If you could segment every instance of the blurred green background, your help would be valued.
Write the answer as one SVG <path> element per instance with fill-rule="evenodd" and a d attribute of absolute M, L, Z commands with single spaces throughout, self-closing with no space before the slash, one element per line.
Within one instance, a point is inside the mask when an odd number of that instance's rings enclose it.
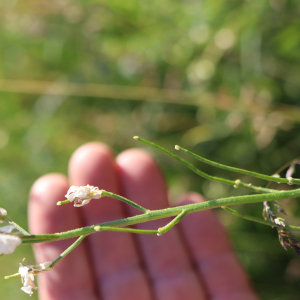
<path fill-rule="evenodd" d="M 272 0 L 251 1 L 191 0 L 182 1 L 102 0 L 95 1 L 55 0 L 1 0 L 0 5 L 0 207 L 7 208 L 10 217 L 26 227 L 27 198 L 32 183 L 40 176 L 49 172 L 67 172 L 68 159 L 74 150 L 83 143 L 94 140 L 106 142 L 118 153 L 130 147 L 140 147 L 148 149 L 162 165 L 170 188 L 170 196 L 173 200 L 185 191 L 199 191 L 209 199 L 239 194 L 247 192 L 202 179 L 175 161 L 133 140 L 135 134 L 173 150 L 175 143 L 218 162 L 271 175 L 285 163 L 299 156 L 300 142 L 300 75 L 299 71 L 300 53 L 300 6 L 298 1 Z M 255 288 L 262 299 L 299 299 L 300 260 L 292 250 L 284 251 L 279 244 L 276 230 L 268 227 L 237 218 L 222 211 L 218 211 L 231 236 L 235 249 L 248 272 Z M 0 291 L 2 299 L 29 299 L 22 291 L 19 279 L 4 280 L 3 276 L 15 273 L 23 257 L 31 264 L 34 260 L 30 246 L 21 246 L 13 255 L 0 257 Z M 265 182 L 226 172 L 194 162 L 196 166 L 213 175 L 235 179 L 239 178 L 262 186 Z M 300 207 L 295 200 L 283 201 L 288 214 L 287 223 L 300 226 Z M 262 204 L 239 206 L 240 211 L 257 216 L 262 216 Z M 37 293 L 31 298 L 37 299 Z"/>

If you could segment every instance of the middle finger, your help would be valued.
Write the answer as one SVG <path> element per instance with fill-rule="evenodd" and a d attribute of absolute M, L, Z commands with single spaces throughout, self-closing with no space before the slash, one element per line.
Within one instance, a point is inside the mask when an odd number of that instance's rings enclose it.
<path fill-rule="evenodd" d="M 204 288 L 193 267 L 185 247 L 178 231 L 176 227 L 161 237 L 153 235 L 138 235 L 137 239 L 141 249 L 146 266 L 152 279 L 156 296 L 158 300 L 183 300 L 181 299 L 198 300 L 205 299 Z M 131 149 L 122 153 L 117 159 L 120 172 L 120 179 L 123 190 L 124 196 L 149 209 L 162 209 L 168 207 L 167 192 L 166 184 L 158 167 L 149 154 L 139 149 Z M 159 228 L 167 224 L 170 220 L 163 219 L 151 222 L 151 224 L 145 223 L 136 225 L 138 228 L 147 229 Z M 130 212 L 133 213 L 133 209 L 129 208 Z"/>
<path fill-rule="evenodd" d="M 99 288 L 99 292 L 104 300 L 130 299 L 131 300 L 151 300 L 151 292 L 145 275 L 140 267 L 140 263 L 136 249 L 131 235 L 127 233 L 109 232 L 102 232 L 88 237 L 87 240 L 93 266 L 94 266 Z M 107 146 L 100 143 L 89 143 L 79 148 L 73 155 L 70 162 L 69 170 L 70 184 L 79 186 L 88 184 L 119 194 L 119 188 L 115 170 L 115 165 L 113 156 L 110 150 Z M 83 219 L 84 226 L 125 218 L 122 203 L 114 199 L 104 197 L 100 199 L 91 201 L 87 206 L 80 208 Z"/>

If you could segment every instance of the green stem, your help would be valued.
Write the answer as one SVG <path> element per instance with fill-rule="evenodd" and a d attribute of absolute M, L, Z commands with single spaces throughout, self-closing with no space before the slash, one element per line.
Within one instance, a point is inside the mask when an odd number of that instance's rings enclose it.
<path fill-rule="evenodd" d="M 204 178 L 214 181 L 216 181 L 236 187 L 242 187 L 257 192 L 270 193 L 277 192 L 277 190 L 259 187 L 244 183 L 239 180 L 234 181 L 218 177 L 212 176 L 203 172 L 185 160 L 181 158 L 169 151 L 160 146 L 136 136 L 133 138 L 135 139 L 142 142 L 146 144 L 154 147 L 158 149 L 173 158 L 183 163 L 189 168 L 197 174 Z"/>
<path fill-rule="evenodd" d="M 56 263 L 66 256 L 67 255 L 77 247 L 83 240 L 86 236 L 84 235 L 82 235 L 69 247 L 60 255 L 52 262 L 51 267 L 54 267 Z"/>
<path fill-rule="evenodd" d="M 20 276 L 20 273 L 14 273 L 16 274 L 6 276 L 3 278 L 8 279 L 18 277 Z"/>
<path fill-rule="evenodd" d="M 160 236 L 168 231 L 181 221 L 182 218 L 187 214 L 185 209 L 181 213 L 176 216 L 173 220 L 163 227 L 159 228 L 158 231 L 158 236 Z"/>
<path fill-rule="evenodd" d="M 104 191 L 106 190 L 101 190 L 101 197 L 106 196 L 116 199 L 125 203 L 131 206 L 136 208 L 141 211 L 145 213 L 147 213 L 149 210 L 143 207 L 128 199 L 119 195 L 110 192 Z M 57 205 L 60 205 L 70 203 L 70 201 L 68 200 L 63 200 L 65 201 L 61 201 L 57 202 Z"/>
<path fill-rule="evenodd" d="M 283 226 L 279 225 L 278 224 L 263 220 L 264 219 L 253 217 L 254 216 L 249 216 L 241 213 L 237 211 L 227 207 L 221 207 L 225 210 L 239 217 L 252 221 L 256 222 L 273 227 L 281 227 Z M 288 225 L 284 226 L 284 228 L 289 230 L 300 231 L 300 227 L 296 226 L 291 226 Z"/>
<path fill-rule="evenodd" d="M 225 165 L 209 160 L 189 151 L 189 150 L 183 148 L 177 145 L 175 147 L 176 150 L 179 150 L 187 154 L 200 161 L 213 166 L 216 167 L 230 171 L 231 171 L 259 178 L 270 181 L 282 183 L 293 184 L 300 184 L 300 179 L 290 178 L 292 179 L 280 178 L 266 175 L 246 170 L 229 166 Z"/>
<path fill-rule="evenodd" d="M 24 235 L 26 236 L 30 236 L 30 233 L 28 232 L 19 225 L 13 221 L 8 218 L 9 217 L 3 216 L 2 215 L 2 220 L 10 224 L 11 225 L 12 225 L 20 232 Z"/>
<path fill-rule="evenodd" d="M 148 214 L 149 210 L 143 207 L 128 199 L 119 195 L 110 192 L 104 191 L 106 190 L 101 190 L 101 195 L 110 197 L 116 199 L 125 203 L 131 206 L 136 208 L 141 211 Z"/>
<path fill-rule="evenodd" d="M 231 197 L 191 204 L 158 210 L 154 210 L 146 213 L 127 218 L 104 223 L 85 227 L 60 233 L 52 234 L 39 235 L 25 236 L 21 237 L 23 244 L 40 242 L 45 241 L 50 241 L 59 240 L 76 237 L 76 236 L 87 235 L 96 232 L 95 227 L 100 226 L 100 228 L 105 226 L 112 227 L 122 227 L 146 222 L 150 221 L 179 215 L 184 209 L 187 214 L 208 209 L 239 204 L 254 203 L 268 201 L 282 200 L 287 198 L 298 197 L 300 196 L 300 189 L 293 189 L 295 190 L 283 191 L 279 191 L 275 193 L 259 194 Z"/>
<path fill-rule="evenodd" d="M 125 232 L 139 234 L 158 234 L 158 230 L 146 230 L 130 228 L 122 228 L 106 226 L 101 226 L 104 224 L 100 224 L 96 225 L 90 226 L 84 228 L 89 228 L 89 229 L 86 234 L 87 235 L 100 231 L 106 231 Z M 25 243 L 25 244 L 32 243 L 39 243 L 55 241 L 60 240 L 59 236 L 61 235 L 59 234 L 56 234 L 52 235 L 33 235 L 28 238 L 29 239 L 24 239 Z M 92 226 L 94 230 L 90 230 Z"/>
<path fill-rule="evenodd" d="M 128 232 L 138 233 L 145 234 L 156 234 L 159 232 L 156 230 L 143 230 L 127 228 L 121 228 L 105 227 L 107 228 L 98 225 L 94 227 L 94 230 L 99 231 L 103 231 L 107 230 L 111 231 Z M 83 240 L 86 236 L 87 235 L 81 235 L 77 240 L 60 255 L 52 262 L 51 267 L 54 267 L 55 264 L 67 255 L 77 247 Z"/>
<path fill-rule="evenodd" d="M 58 201 L 57 204 L 59 206 L 63 204 L 71 203 L 72 202 L 68 200 L 64 200 L 62 201 Z"/>
<path fill-rule="evenodd" d="M 109 231 L 122 232 L 126 232 L 140 234 L 157 234 L 158 232 L 158 230 L 143 230 L 141 229 L 125 228 L 112 227 L 106 226 L 96 225 L 94 228 L 95 231 Z"/>

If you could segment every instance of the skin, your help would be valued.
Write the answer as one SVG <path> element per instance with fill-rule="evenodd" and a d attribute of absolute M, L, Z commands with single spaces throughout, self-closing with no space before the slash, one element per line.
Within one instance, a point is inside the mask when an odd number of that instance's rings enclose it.
<path fill-rule="evenodd" d="M 258 299 L 250 284 L 247 276 L 232 249 L 226 232 L 213 211 L 204 211 L 191 214 L 183 218 L 181 222 L 161 237 L 154 235 L 134 235 L 129 233 L 111 232 L 101 232 L 90 235 L 72 252 L 58 263 L 51 272 L 38 275 L 39 298 L 43 300 L 82 299 L 92 300 L 96 299 L 107 300 L 200 300 L 204 299 L 225 300 L 254 300 Z M 113 199 L 105 198 L 94 200 L 84 207 L 74 208 L 71 204 L 56 206 L 57 201 L 63 200 L 70 185 L 92 185 L 124 196 L 149 209 L 160 209 L 168 207 L 167 187 L 161 171 L 151 156 L 141 149 L 128 149 L 115 158 L 107 145 L 96 142 L 83 145 L 77 149 L 70 159 L 68 178 L 61 174 L 48 174 L 38 179 L 31 188 L 29 207 L 29 225 L 31 234 L 53 233 L 118 219 L 137 214 L 137 210 Z M 53 260 L 63 252 L 74 240 L 66 240 L 57 242 L 34 244 L 34 250 L 37 263 Z M 181 196 L 180 205 L 205 201 L 201 195 L 194 193 Z M 143 229 L 156 229 L 167 224 L 168 220 L 164 219 L 136 225 Z"/>

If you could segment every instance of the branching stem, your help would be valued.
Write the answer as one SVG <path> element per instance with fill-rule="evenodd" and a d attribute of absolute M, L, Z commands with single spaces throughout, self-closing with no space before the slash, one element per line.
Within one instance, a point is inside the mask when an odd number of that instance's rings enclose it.
<path fill-rule="evenodd" d="M 54 267 L 55 264 L 67 255 L 77 247 L 83 240 L 83 239 L 87 236 L 83 235 L 81 236 L 69 247 L 61 254 L 52 262 L 51 267 Z"/>
<path fill-rule="evenodd" d="M 83 235 L 87 235 L 99 231 L 98 225 L 102 231 L 104 226 L 118 228 L 164 218 L 180 215 L 184 210 L 186 215 L 187 214 L 208 209 L 239 204 L 254 203 L 268 201 L 282 200 L 287 198 L 298 197 L 300 196 L 300 189 L 293 189 L 295 190 L 284 191 L 280 191 L 272 193 L 248 195 L 225 198 L 198 203 L 191 204 L 158 210 L 149 211 L 146 213 L 127 218 L 104 223 L 85 227 L 60 233 L 39 235 L 23 236 L 22 241 L 23 244 L 59 240 L 71 238 Z M 107 228 L 106 231 L 111 229 Z M 157 234 L 157 229 L 156 232 L 152 232 Z"/>
<path fill-rule="evenodd" d="M 181 158 L 164 148 L 160 146 L 136 136 L 133 138 L 144 143 L 151 146 L 155 147 L 169 156 L 181 162 L 197 174 L 204 178 L 208 179 L 209 180 L 216 181 L 236 187 L 242 187 L 253 191 L 259 193 L 273 193 L 278 191 L 274 189 L 272 189 L 266 188 L 254 186 L 254 185 L 244 183 L 240 180 L 239 179 L 235 181 L 226 179 L 220 177 L 212 176 L 198 169 L 193 165 L 185 160 Z M 276 177 L 268 176 L 266 177 L 270 177 L 273 179 Z M 285 181 L 288 182 L 287 178 Z"/>
<path fill-rule="evenodd" d="M 243 214 L 237 211 L 227 207 L 221 207 L 225 210 L 239 217 L 252 221 L 256 222 L 273 227 L 281 227 L 283 226 L 272 222 L 266 221 L 260 218 L 258 218 L 251 216 Z M 289 230 L 300 231 L 300 227 L 297 226 L 285 225 L 284 228 Z"/>
<path fill-rule="evenodd" d="M 11 220 L 6 216 L 2 216 L 2 220 L 10 224 L 11 225 L 12 225 L 20 232 L 24 235 L 26 236 L 30 236 L 30 233 L 28 232 L 19 225 L 13 221 Z"/>
<path fill-rule="evenodd" d="M 192 152 L 177 145 L 175 147 L 176 150 L 179 150 L 187 154 L 200 161 L 213 166 L 216 167 L 227 170 L 227 171 L 231 171 L 239 173 L 244 174 L 258 178 L 259 178 L 270 181 L 281 183 L 285 183 L 290 185 L 293 184 L 300 184 L 300 179 L 292 178 L 289 179 L 272 176 L 270 176 L 258 173 L 246 170 L 225 165 L 215 162 L 211 161 L 196 154 Z"/>

